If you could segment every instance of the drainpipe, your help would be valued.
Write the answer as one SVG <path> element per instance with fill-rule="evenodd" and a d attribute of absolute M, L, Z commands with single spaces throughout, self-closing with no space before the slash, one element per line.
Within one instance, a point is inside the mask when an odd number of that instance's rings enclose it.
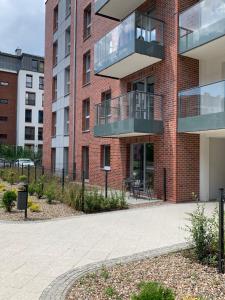
<path fill-rule="evenodd" d="M 72 99 L 73 103 L 72 107 L 73 109 L 72 131 L 72 148 L 73 146 L 72 155 L 72 165 L 73 175 L 73 179 L 75 179 L 76 165 L 76 157 L 75 159 L 76 153 L 76 141 L 75 137 L 76 131 L 76 93 L 76 86 L 77 86 L 76 82 L 77 68 L 76 55 L 77 37 L 77 0 L 74 0 L 74 99 Z"/>

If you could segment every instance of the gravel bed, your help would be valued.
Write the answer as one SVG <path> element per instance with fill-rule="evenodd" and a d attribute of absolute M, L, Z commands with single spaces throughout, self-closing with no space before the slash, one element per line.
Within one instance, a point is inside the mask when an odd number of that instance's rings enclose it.
<path fill-rule="evenodd" d="M 77 215 L 82 214 L 65 204 L 58 201 L 53 201 L 53 203 L 52 204 L 48 204 L 45 198 L 41 199 L 36 198 L 38 197 L 33 196 L 29 196 L 29 198 L 33 203 L 38 204 L 40 208 L 40 212 L 31 212 L 28 208 L 28 221 L 48 220 L 51 219 L 66 217 Z M 9 221 L 23 221 L 24 219 L 24 211 L 20 211 L 16 209 L 16 205 L 10 213 L 6 212 L 4 208 L 0 207 L 0 220 Z M 17 185 L 10 186 L 10 185 L 4 182 L 5 185 L 6 185 L 7 189 L 16 189 Z M 0 200 L 3 195 L 4 192 L 0 192 Z M 3 183 L 1 180 L 0 184 Z"/>
<path fill-rule="evenodd" d="M 216 269 L 201 265 L 182 255 L 181 253 L 174 254 L 133 262 L 108 268 L 103 267 L 95 273 L 90 274 L 82 278 L 76 282 L 67 297 L 67 300 L 88 300 L 129 299 L 132 294 L 138 292 L 138 283 L 145 281 L 156 281 L 161 283 L 165 286 L 173 289 L 177 300 L 195 300 L 199 299 L 204 300 L 225 300 L 225 275 L 218 274 Z M 110 289 L 112 293 L 112 297 L 106 294 Z"/>

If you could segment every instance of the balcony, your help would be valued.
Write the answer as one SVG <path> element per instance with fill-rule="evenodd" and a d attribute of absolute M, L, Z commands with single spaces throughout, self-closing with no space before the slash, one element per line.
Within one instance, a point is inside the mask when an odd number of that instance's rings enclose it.
<path fill-rule="evenodd" d="M 120 79 L 137 71 L 147 67 L 162 60 L 164 56 L 163 37 L 163 30 L 164 24 L 160 21 L 141 14 L 137 12 L 132 14 L 99 41 L 95 44 L 95 55 L 94 62 L 95 74 L 97 75 Z"/>
<path fill-rule="evenodd" d="M 194 132 L 198 133 L 202 131 L 225 129 L 225 81 L 221 81 L 207 85 L 198 87 L 180 92 L 179 97 L 179 109 L 178 132 Z"/>
<path fill-rule="evenodd" d="M 220 55 L 224 55 L 225 31 L 225 0 L 205 0 L 200 2 L 181 13 L 179 17 L 180 37 L 180 54 L 193 58 L 198 59 L 208 59 L 213 55 L 216 57 Z"/>
<path fill-rule="evenodd" d="M 117 20 L 121 20 L 128 16 L 131 13 L 142 4 L 146 1 L 144 0 L 131 0 L 127 1 L 115 0 L 95 0 L 95 13 L 102 16 Z"/>
<path fill-rule="evenodd" d="M 95 137 L 121 137 L 138 136 L 156 134 L 161 134 L 163 131 L 162 104 L 162 96 L 148 93 L 134 91 L 96 105 L 96 123 L 94 129 L 94 133 Z"/>

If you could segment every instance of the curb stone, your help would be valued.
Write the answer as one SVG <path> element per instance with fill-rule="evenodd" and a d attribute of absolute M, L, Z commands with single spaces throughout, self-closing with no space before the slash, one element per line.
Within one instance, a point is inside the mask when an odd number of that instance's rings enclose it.
<path fill-rule="evenodd" d="M 74 284 L 74 282 L 78 280 L 85 275 L 96 271 L 103 266 L 110 267 L 122 263 L 122 264 L 145 259 L 149 258 L 153 258 L 162 255 L 164 255 L 186 249 L 190 247 L 190 243 L 180 243 L 172 246 L 164 247 L 160 248 L 135 254 L 130 256 L 126 256 L 109 260 L 102 261 L 95 263 L 90 264 L 70 270 L 55 279 L 42 293 L 39 300 L 65 300 L 68 293 Z"/>

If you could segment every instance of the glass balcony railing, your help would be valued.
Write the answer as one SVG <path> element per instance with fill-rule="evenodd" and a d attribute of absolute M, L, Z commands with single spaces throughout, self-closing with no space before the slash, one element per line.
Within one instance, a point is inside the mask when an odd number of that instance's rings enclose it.
<path fill-rule="evenodd" d="M 104 70 L 117 63 L 121 62 L 134 53 L 138 53 L 144 55 L 155 57 L 161 59 L 163 58 L 163 22 L 145 15 L 136 12 L 133 13 L 104 37 L 96 43 L 95 48 L 95 55 L 94 62 L 95 73 L 100 73 Z M 119 69 L 122 66 L 118 66 Z"/>
<path fill-rule="evenodd" d="M 125 94 L 113 99 L 106 101 L 96 105 L 96 125 L 102 125 L 120 121 L 133 118 L 131 119 L 155 120 L 162 121 L 162 96 L 138 91 L 135 91 Z"/>
<path fill-rule="evenodd" d="M 183 91 L 179 93 L 179 117 L 182 118 L 201 116 L 218 113 L 225 112 L 225 81 L 221 81 L 207 85 L 198 87 Z"/>
<path fill-rule="evenodd" d="M 179 17 L 180 37 L 180 53 L 183 53 L 216 39 L 224 35 L 225 35 L 225 0 L 205 0 L 200 2 L 181 13 Z"/>

